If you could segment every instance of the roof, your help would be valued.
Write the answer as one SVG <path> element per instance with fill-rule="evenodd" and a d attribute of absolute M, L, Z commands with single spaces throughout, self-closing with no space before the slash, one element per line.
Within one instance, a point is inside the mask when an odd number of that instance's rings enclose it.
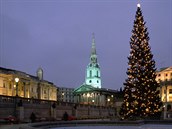
<path fill-rule="evenodd" d="M 166 67 L 160 68 L 160 70 L 156 72 L 168 71 L 172 71 L 172 66 L 168 67 Z"/>
<path fill-rule="evenodd" d="M 96 88 L 90 85 L 84 84 L 83 84 L 78 88 L 77 88 L 74 90 L 74 94 L 80 93 L 93 92 L 93 91 L 100 92 L 113 93 L 117 93 L 118 91 L 110 89 L 102 88 Z"/>
<path fill-rule="evenodd" d="M 0 68 L 0 73 L 7 74 L 14 74 L 22 76 L 28 78 L 30 78 L 36 81 L 40 81 L 38 77 L 36 76 L 31 75 L 21 71 L 10 69 L 5 68 L 1 67 Z M 44 80 L 40 80 L 43 82 L 47 82 L 46 83 L 54 85 L 52 84 L 54 83 Z"/>

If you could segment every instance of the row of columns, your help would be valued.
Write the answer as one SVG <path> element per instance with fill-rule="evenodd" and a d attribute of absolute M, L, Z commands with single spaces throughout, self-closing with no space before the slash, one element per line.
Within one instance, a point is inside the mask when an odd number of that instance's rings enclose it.
<path fill-rule="evenodd" d="M 106 97 L 106 95 L 95 92 L 90 92 L 92 93 L 86 93 L 78 94 L 74 96 L 76 103 L 85 104 L 87 104 L 99 106 L 106 106 L 108 102 L 106 101 L 108 101 Z"/>

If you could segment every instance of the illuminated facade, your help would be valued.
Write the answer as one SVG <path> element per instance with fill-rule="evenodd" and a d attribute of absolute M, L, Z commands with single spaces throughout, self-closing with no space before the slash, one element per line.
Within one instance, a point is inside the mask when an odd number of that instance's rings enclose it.
<path fill-rule="evenodd" d="M 164 102 L 172 102 L 172 67 L 167 67 L 169 68 L 165 68 L 159 69 L 161 70 L 157 72 L 157 76 L 156 79 L 160 84 L 161 88 L 160 86 L 160 91 L 161 101 Z"/>
<path fill-rule="evenodd" d="M 165 120 L 167 118 L 172 118 L 172 65 L 171 67 L 163 68 L 161 68 L 158 72 L 157 70 L 157 75 L 156 80 L 160 85 L 159 89 L 160 93 L 161 101 L 163 102 L 164 112 L 164 116 Z"/>
<path fill-rule="evenodd" d="M 15 70 L 9 69 L 4 68 L 0 67 L 0 95 L 9 96 L 16 96 L 26 98 L 31 98 L 47 100 L 52 100 L 56 101 L 57 99 L 57 87 L 52 83 L 45 80 L 43 80 L 43 71 L 40 67 L 37 72 L 37 76 L 33 76 L 23 72 Z M 15 80 L 18 79 L 17 81 Z"/>
<path fill-rule="evenodd" d="M 96 88 L 101 88 L 101 81 L 100 68 L 99 64 L 98 64 L 96 51 L 95 42 L 95 38 L 93 33 L 92 42 L 92 47 L 91 51 L 90 62 L 87 67 L 85 79 L 85 83 L 86 85 L 90 85 Z"/>
<path fill-rule="evenodd" d="M 115 98 L 115 96 L 117 92 L 118 91 L 114 90 L 102 88 L 101 83 L 101 76 L 100 67 L 97 60 L 97 56 L 95 44 L 95 38 L 93 33 L 92 41 L 92 45 L 90 58 L 90 62 L 87 67 L 86 71 L 85 82 L 79 87 L 74 90 L 74 97 L 75 103 L 83 104 L 87 104 L 99 106 L 114 106 Z"/>

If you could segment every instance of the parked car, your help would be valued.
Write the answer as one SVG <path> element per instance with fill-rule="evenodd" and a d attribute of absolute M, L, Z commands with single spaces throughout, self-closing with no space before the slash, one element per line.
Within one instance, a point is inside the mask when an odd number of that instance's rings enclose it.
<path fill-rule="evenodd" d="M 68 119 L 69 121 L 76 120 L 76 117 L 72 116 L 68 116 Z"/>
<path fill-rule="evenodd" d="M 14 116 L 10 115 L 9 116 L 4 118 L 4 120 L 10 123 L 18 123 L 18 119 Z"/>

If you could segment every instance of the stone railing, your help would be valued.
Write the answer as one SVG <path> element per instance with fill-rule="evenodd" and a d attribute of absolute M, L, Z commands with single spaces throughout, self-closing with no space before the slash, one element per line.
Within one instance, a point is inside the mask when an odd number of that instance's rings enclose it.
<path fill-rule="evenodd" d="M 10 96 L 6 96 L 0 95 L 0 104 L 3 103 L 14 103 L 15 101 L 15 97 Z"/>

